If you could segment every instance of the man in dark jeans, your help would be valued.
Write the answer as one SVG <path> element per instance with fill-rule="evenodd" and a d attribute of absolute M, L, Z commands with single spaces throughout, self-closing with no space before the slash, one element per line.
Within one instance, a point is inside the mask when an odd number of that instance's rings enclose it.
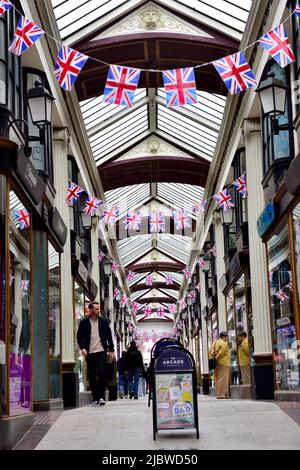
<path fill-rule="evenodd" d="M 108 321 L 103 317 L 100 316 L 100 307 L 98 302 L 93 302 L 89 304 L 90 315 L 86 317 L 80 322 L 77 333 L 77 340 L 82 356 L 86 357 L 89 380 L 93 398 L 93 406 L 101 406 L 105 405 L 105 388 L 106 386 L 105 373 L 107 358 L 108 355 L 111 363 L 115 359 L 114 348 L 111 332 Z"/>

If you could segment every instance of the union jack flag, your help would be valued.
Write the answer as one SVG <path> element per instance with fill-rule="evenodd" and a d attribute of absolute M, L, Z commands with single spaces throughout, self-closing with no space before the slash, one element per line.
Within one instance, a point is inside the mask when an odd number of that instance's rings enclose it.
<path fill-rule="evenodd" d="M 150 232 L 153 233 L 165 232 L 165 218 L 162 212 L 152 212 L 150 218 Z"/>
<path fill-rule="evenodd" d="M 13 281 L 15 277 L 12 275 L 10 275 L 10 278 L 9 285 L 12 286 Z"/>
<path fill-rule="evenodd" d="M 123 306 L 127 305 L 128 301 L 128 297 L 125 295 L 123 295 L 123 297 L 120 302 L 120 305 Z"/>
<path fill-rule="evenodd" d="M 281 290 L 276 293 L 275 294 L 275 295 L 282 303 L 286 301 L 287 300 L 289 300 L 289 295 L 288 295 L 282 290 Z"/>
<path fill-rule="evenodd" d="M 127 275 L 127 280 L 132 281 L 133 281 L 136 273 L 135 273 L 131 271 L 129 271 Z"/>
<path fill-rule="evenodd" d="M 12 3 L 11 5 L 10 1 L 6 0 L 0 0 L 0 15 L 4 14 L 7 11 L 12 7 Z"/>
<path fill-rule="evenodd" d="M 105 252 L 104 254 L 101 250 L 98 254 L 98 258 L 99 262 L 103 262 L 101 261 L 103 260 L 105 256 Z"/>
<path fill-rule="evenodd" d="M 30 215 L 26 209 L 24 208 L 21 209 L 17 211 L 16 212 L 16 218 L 19 225 L 20 230 L 22 230 L 30 227 Z"/>
<path fill-rule="evenodd" d="M 140 74 L 140 70 L 123 66 L 114 65 L 110 65 L 107 79 L 103 97 L 104 101 L 112 104 L 119 105 L 127 107 L 132 107 L 135 91 L 137 87 L 139 79 Z"/>
<path fill-rule="evenodd" d="M 244 56 L 240 51 L 238 53 L 228 56 L 214 62 L 213 63 L 214 67 L 220 75 L 228 89 L 231 94 L 233 95 L 240 92 L 257 85 L 256 79 L 252 72 L 252 71 Z"/>
<path fill-rule="evenodd" d="M 205 266 L 205 262 L 203 258 L 200 258 L 198 262 L 199 267 L 203 270 L 204 266 Z"/>
<path fill-rule="evenodd" d="M 295 58 L 284 27 L 282 24 L 273 30 L 264 35 L 259 41 L 262 47 L 267 50 L 277 63 L 283 68 L 295 61 Z"/>
<path fill-rule="evenodd" d="M 192 209 L 193 213 L 197 214 L 201 210 L 203 213 L 205 210 L 205 208 L 207 204 L 207 201 L 203 200 L 200 201 L 200 202 L 194 205 L 193 205 Z"/>
<path fill-rule="evenodd" d="M 187 305 L 185 299 L 180 299 L 178 302 L 181 308 L 182 309 L 186 308 Z"/>
<path fill-rule="evenodd" d="M 150 316 L 152 313 L 152 308 L 148 306 L 145 306 L 143 310 L 145 315 L 148 316 Z"/>
<path fill-rule="evenodd" d="M 157 316 L 162 317 L 164 317 L 165 311 L 166 310 L 162 307 L 158 307 L 157 310 Z"/>
<path fill-rule="evenodd" d="M 77 201 L 83 191 L 79 186 L 72 182 L 70 182 L 68 186 L 67 195 L 67 199 L 66 199 L 70 206 L 74 205 L 73 204 L 73 202 Z"/>
<path fill-rule="evenodd" d="M 189 68 L 175 69 L 162 72 L 165 90 L 166 92 L 166 103 L 168 107 L 178 106 L 183 105 L 189 105 L 197 103 L 197 96 L 194 69 L 190 67 Z"/>
<path fill-rule="evenodd" d="M 28 292 L 29 286 L 29 280 L 21 280 L 21 291 L 25 293 L 26 292 Z"/>
<path fill-rule="evenodd" d="M 54 75 L 56 79 L 62 88 L 68 91 L 70 91 L 77 77 L 84 66 L 88 58 L 87 56 L 67 46 L 62 45 L 59 51 L 55 66 Z"/>
<path fill-rule="evenodd" d="M 214 255 L 212 256 L 217 257 L 217 252 L 216 245 L 214 245 L 209 251 Z"/>
<path fill-rule="evenodd" d="M 232 202 L 232 198 L 227 189 L 223 189 L 225 190 L 219 192 L 218 194 L 213 196 L 216 200 L 222 209 L 226 211 L 227 209 L 232 208 L 236 205 Z"/>
<path fill-rule="evenodd" d="M 141 223 L 142 215 L 140 211 L 128 211 L 126 216 L 126 220 L 124 221 L 125 227 L 126 229 L 139 231 L 141 226 Z"/>
<path fill-rule="evenodd" d="M 111 224 L 115 223 L 119 215 L 119 207 L 115 205 L 107 204 L 106 207 L 107 208 L 103 210 L 103 214 L 104 214 L 101 220 L 103 221 L 104 220 L 106 224 Z"/>
<path fill-rule="evenodd" d="M 183 271 L 184 274 L 186 279 L 190 279 L 192 276 L 191 272 L 189 268 L 190 267 L 186 267 Z"/>
<path fill-rule="evenodd" d="M 25 17 L 21 16 L 18 23 L 12 42 L 9 48 L 9 51 L 19 56 L 40 38 L 44 33 L 42 29 L 34 23 Z"/>
<path fill-rule="evenodd" d="M 176 304 L 168 304 L 168 309 L 170 314 L 175 314 L 176 312 L 177 307 Z"/>
<path fill-rule="evenodd" d="M 195 287 L 198 292 L 201 292 L 201 285 L 199 282 Z"/>
<path fill-rule="evenodd" d="M 117 288 L 116 287 L 113 293 L 113 297 L 116 298 L 119 296 L 120 292 L 121 291 Z"/>
<path fill-rule="evenodd" d="M 297 5 L 297 6 L 293 12 L 294 13 L 298 16 L 300 17 L 300 5 Z"/>
<path fill-rule="evenodd" d="M 245 180 L 245 175 L 241 175 L 233 184 L 236 186 L 238 193 L 240 193 L 241 194 L 243 199 L 247 198 L 248 196 L 246 178 Z"/>
<path fill-rule="evenodd" d="M 135 302 L 133 304 L 132 312 L 135 313 L 140 309 L 140 304 L 139 304 Z"/>
<path fill-rule="evenodd" d="M 94 216 L 99 208 L 99 206 L 101 202 L 101 200 L 100 200 L 95 197 L 91 195 L 88 195 L 88 198 L 85 203 L 85 207 L 83 211 L 86 214 L 92 216 Z"/>
<path fill-rule="evenodd" d="M 196 293 L 193 291 L 189 292 L 188 291 L 187 297 L 192 300 L 193 304 L 196 300 Z"/>
<path fill-rule="evenodd" d="M 174 221 L 176 225 L 176 229 L 178 230 L 182 230 L 182 229 L 191 227 L 189 218 L 186 211 L 182 209 L 181 210 L 177 210 L 173 212 Z"/>
<path fill-rule="evenodd" d="M 146 278 L 146 282 L 145 280 L 146 286 L 152 286 L 153 280 L 152 282 L 152 277 L 151 275 L 147 275 Z"/>
<path fill-rule="evenodd" d="M 173 279 L 171 275 L 167 275 L 166 280 L 166 285 L 168 286 L 173 284 Z"/>
<path fill-rule="evenodd" d="M 119 266 L 114 262 L 112 262 L 112 269 L 113 273 L 117 273 L 116 272 Z"/>

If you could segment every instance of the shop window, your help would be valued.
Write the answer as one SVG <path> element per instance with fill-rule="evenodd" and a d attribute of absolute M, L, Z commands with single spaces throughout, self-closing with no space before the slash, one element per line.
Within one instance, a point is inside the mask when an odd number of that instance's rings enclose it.
<path fill-rule="evenodd" d="M 85 295 L 84 288 L 76 282 L 74 282 L 74 330 L 75 338 L 74 342 L 75 348 L 74 353 L 76 364 L 74 371 L 78 373 L 79 377 L 79 392 L 88 391 L 87 376 L 87 369 L 86 362 L 84 358 L 80 353 L 77 341 L 77 332 L 80 321 L 87 315 L 89 315 L 88 305 L 90 301 Z"/>
<path fill-rule="evenodd" d="M 239 383 L 245 385 L 249 385 L 251 382 L 251 361 L 249 335 L 248 317 L 247 310 L 246 294 L 245 275 L 243 274 L 234 285 L 234 297 L 236 320 L 237 353 L 238 359 Z"/>
<path fill-rule="evenodd" d="M 231 385 L 238 385 L 239 383 L 238 361 L 237 352 L 237 345 L 236 330 L 235 319 L 234 296 L 234 292 L 232 288 L 226 296 L 227 314 L 228 341 L 229 348 L 230 352 L 230 363 L 231 379 L 230 381 Z"/>
<path fill-rule="evenodd" d="M 295 390 L 300 388 L 297 355 L 297 346 L 295 317 L 293 303 L 293 295 L 291 289 L 292 272 L 291 265 L 287 220 L 283 220 L 283 224 L 267 243 L 268 253 L 271 308 L 275 370 L 276 386 L 276 390 Z"/>
<path fill-rule="evenodd" d="M 50 386 L 49 397 L 52 399 L 61 398 L 61 314 L 60 301 L 61 303 L 60 294 L 60 255 L 55 250 L 49 241 L 48 243 L 48 260 L 49 282 L 49 388 Z"/>
<path fill-rule="evenodd" d="M 293 33 L 293 49 L 295 56 L 296 59 L 293 65 L 294 67 L 294 78 L 297 82 L 300 78 L 300 19 L 297 14 L 296 16 L 295 13 L 292 17 Z M 292 0 L 291 3 L 291 11 L 294 11 L 297 6 L 298 6 L 299 2 L 298 0 Z M 298 102 L 296 102 L 296 107 L 298 112 L 299 111 L 300 107 Z"/>
<path fill-rule="evenodd" d="M 280 130 L 278 135 L 275 135 L 270 118 L 267 116 L 263 118 L 262 126 L 263 134 L 263 147 L 264 169 L 264 174 L 266 174 L 271 166 L 276 160 L 284 158 L 293 158 L 294 154 L 293 133 L 292 124 L 290 130 Z M 270 61 L 265 68 L 262 80 L 266 79 L 269 72 L 272 71 L 275 75 L 276 79 L 280 80 L 285 83 L 288 87 L 287 91 L 286 110 L 284 115 L 280 116 L 278 120 L 279 126 L 285 126 L 292 123 L 292 108 L 291 101 L 290 82 L 289 67 L 281 68 L 277 63 Z"/>
<path fill-rule="evenodd" d="M 9 324 L 10 352 L 9 350 L 9 412 L 10 416 L 18 415 L 31 411 L 32 391 L 32 364 L 31 311 L 31 294 L 32 290 L 31 281 L 31 215 L 14 191 L 10 191 L 9 195 L 10 211 L 10 261 L 9 282 L 10 301 Z M 18 221 L 19 214 L 21 216 Z"/>
<path fill-rule="evenodd" d="M 53 183 L 53 166 L 52 143 L 52 126 L 46 126 L 44 137 L 44 143 L 41 143 L 41 135 L 37 126 L 33 125 L 28 107 L 26 107 L 26 103 L 24 103 L 25 114 L 25 118 L 28 123 L 29 139 L 29 144 L 32 148 L 32 154 L 30 158 L 35 168 L 43 175 L 50 178 Z M 40 81 L 45 88 L 50 92 L 50 89 L 45 74 L 41 71 L 33 69 L 24 69 L 24 86 L 25 94 L 27 94 L 29 90 L 35 87 L 35 82 Z"/>
<path fill-rule="evenodd" d="M 300 286 L 300 202 L 296 207 L 293 212 L 294 236 L 295 244 L 295 254 L 296 272 L 296 276 L 297 292 L 298 304 L 299 306 Z M 300 338 L 297 339 L 300 340 Z"/>
<path fill-rule="evenodd" d="M 6 178 L 2 175 L 0 175 L 0 416 L 3 414 L 8 414 L 7 399 L 7 387 L 6 378 L 7 374 L 6 363 L 7 338 L 6 317 L 6 306 L 7 302 L 6 295 L 6 260 L 7 253 L 6 230 L 6 203 L 7 199 L 6 194 Z"/>

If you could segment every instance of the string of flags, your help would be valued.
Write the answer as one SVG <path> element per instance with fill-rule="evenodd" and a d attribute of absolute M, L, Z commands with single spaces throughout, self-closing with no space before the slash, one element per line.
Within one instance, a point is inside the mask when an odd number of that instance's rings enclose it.
<path fill-rule="evenodd" d="M 43 30 L 29 19 L 23 16 L 9 0 L 0 0 L 0 16 L 13 7 L 21 14 L 9 51 L 17 55 L 22 54 L 45 34 L 51 38 L 60 45 L 54 71 L 54 76 L 62 88 L 67 91 L 71 91 L 75 81 L 88 60 L 94 60 L 109 67 L 103 98 L 105 102 L 129 108 L 133 106 L 134 95 L 138 85 L 141 71 L 161 73 L 166 94 L 166 106 L 171 107 L 194 104 L 198 102 L 194 69 L 201 68 L 212 65 L 221 77 L 229 91 L 233 95 L 254 87 L 258 83 L 243 53 L 257 43 L 267 51 L 272 58 L 283 68 L 296 60 L 283 24 L 294 14 L 300 17 L 300 5 L 278 26 L 265 34 L 259 39 L 238 52 L 214 61 L 192 67 L 188 67 L 163 71 L 150 69 L 139 69 L 127 66 L 114 65 L 83 54 L 61 43 Z"/>
<path fill-rule="evenodd" d="M 274 293 L 275 297 L 277 297 L 278 300 L 279 298 L 280 303 L 283 303 L 289 300 L 290 300 L 290 294 L 293 293 L 292 273 L 291 271 L 288 271 L 289 277 L 289 283 L 278 291 Z M 270 281 L 271 281 L 273 273 L 271 271 L 270 276 Z M 285 291 L 286 289 L 287 291 L 287 292 Z"/>

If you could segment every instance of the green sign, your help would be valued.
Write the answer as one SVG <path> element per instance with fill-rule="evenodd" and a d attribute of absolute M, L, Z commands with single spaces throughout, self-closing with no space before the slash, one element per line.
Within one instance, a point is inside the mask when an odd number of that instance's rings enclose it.
<path fill-rule="evenodd" d="M 262 213 L 257 222 L 257 230 L 260 237 L 263 238 L 265 234 L 275 220 L 275 207 L 273 202 L 269 202 Z"/>

